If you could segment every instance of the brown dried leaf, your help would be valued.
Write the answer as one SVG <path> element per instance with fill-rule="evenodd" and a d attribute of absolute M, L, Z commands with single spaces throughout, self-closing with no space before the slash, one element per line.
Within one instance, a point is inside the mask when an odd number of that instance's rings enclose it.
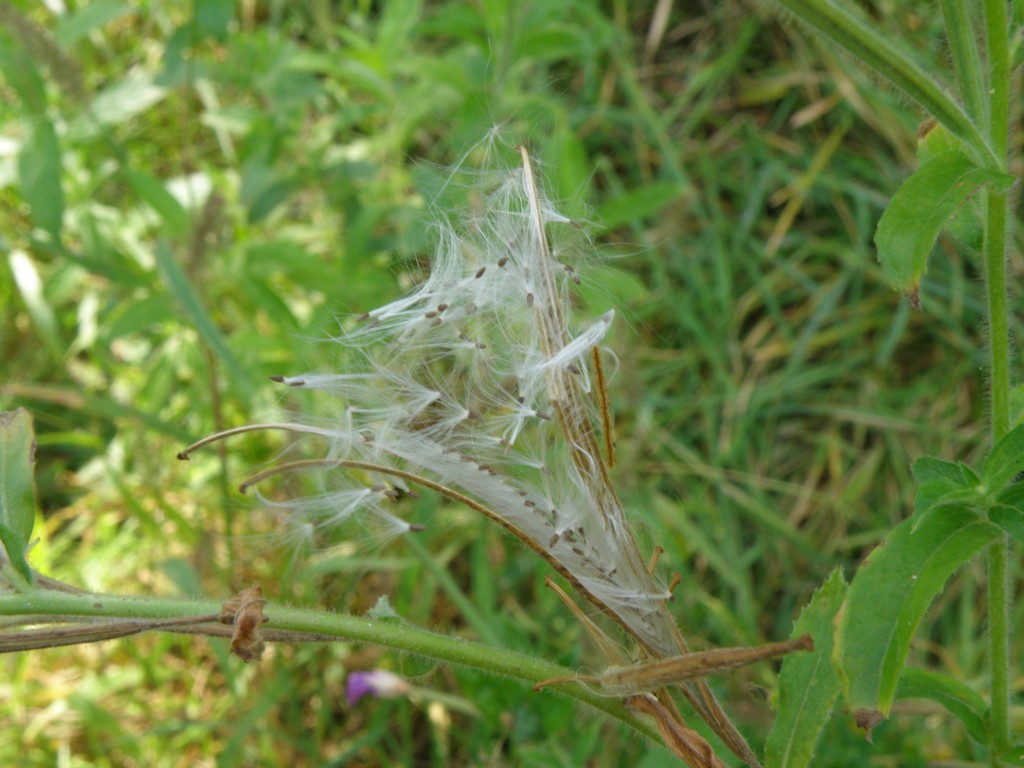
<path fill-rule="evenodd" d="M 668 709 L 651 694 L 640 694 L 626 698 L 626 706 L 653 718 L 666 747 L 692 768 L 727 768 L 714 753 L 712 748 L 699 733 L 689 728 Z"/>
<path fill-rule="evenodd" d="M 231 652 L 246 662 L 260 659 L 265 646 L 259 635 L 259 627 L 268 620 L 263 613 L 263 608 L 266 602 L 258 585 L 254 585 L 223 604 L 219 620 L 223 623 L 234 625 L 230 648 Z"/>

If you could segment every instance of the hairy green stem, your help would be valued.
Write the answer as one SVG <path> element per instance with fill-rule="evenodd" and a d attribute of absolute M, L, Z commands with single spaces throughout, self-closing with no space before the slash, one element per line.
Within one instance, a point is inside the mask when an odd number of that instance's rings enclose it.
<path fill-rule="evenodd" d="M 993 440 L 997 440 L 1008 432 L 1011 426 L 1008 312 L 1007 302 L 1006 237 L 1008 198 L 1006 193 L 987 190 L 985 200 L 985 223 L 984 257 L 989 317 L 990 383 Z M 1009 654 L 1011 593 L 1008 582 L 1008 565 L 1011 545 L 1007 535 L 993 544 L 988 553 L 988 600 L 991 697 L 990 724 L 990 763 L 997 767 L 1010 742 L 1009 708 L 1011 669 Z M 1010 74 L 1007 7 L 1004 0 L 984 0 L 983 7 L 988 65 L 989 105 L 988 125 L 989 143 L 1001 170 L 1007 167 Z"/>
<path fill-rule="evenodd" d="M 267 603 L 263 610 L 269 621 L 264 627 L 335 637 L 344 640 L 370 643 L 448 663 L 469 667 L 533 684 L 556 677 L 571 676 L 573 671 L 543 659 L 438 634 L 397 622 L 378 620 L 305 608 L 295 608 Z M 26 593 L 0 595 L 0 615 L 17 616 L 66 616 L 70 622 L 75 617 L 121 619 L 168 619 L 220 613 L 221 603 L 208 600 L 128 597 L 87 593 L 72 593 L 38 589 Z M 624 706 L 621 698 L 601 696 L 575 682 L 550 686 L 561 693 L 602 711 L 660 745 L 661 739 L 656 729 Z"/>
<path fill-rule="evenodd" d="M 961 139 L 970 147 L 984 165 L 1001 168 L 997 158 L 976 125 L 957 102 L 906 52 L 878 33 L 878 29 L 827 0 L 776 0 L 777 3 L 811 28 L 845 49 L 857 59 L 884 78 L 930 113 L 936 120 Z"/>
<path fill-rule="evenodd" d="M 988 125 L 989 117 L 987 107 L 988 101 L 985 93 L 980 52 L 966 5 L 962 0 L 941 0 L 948 46 L 967 113 L 976 124 L 983 127 Z"/>
<path fill-rule="evenodd" d="M 1006 233 L 1008 200 L 1006 193 L 988 189 L 985 196 L 985 228 L 984 251 L 986 285 L 989 321 L 990 390 L 993 440 L 997 440 L 1009 431 L 1011 422 L 1010 405 L 1009 337 L 1008 316 L 1006 258 Z"/>
<path fill-rule="evenodd" d="M 989 71 L 989 118 L 990 146 L 996 158 L 1000 163 L 1000 170 L 1005 169 L 1008 145 L 1009 125 L 1009 96 L 1010 84 L 1009 33 L 1006 3 L 1002 0 L 984 0 L 984 15 Z"/>
<path fill-rule="evenodd" d="M 1008 565 L 1010 546 L 1007 535 L 992 544 L 988 554 L 988 597 L 991 687 L 990 733 L 990 760 L 993 768 L 1002 765 L 1000 758 L 1009 746 L 1010 733 L 1009 716 L 1009 680 L 1010 676 L 1009 637 L 1010 591 L 1008 581 Z"/>
<path fill-rule="evenodd" d="M 972 26 L 963 3 L 953 0 L 941 0 L 952 58 L 967 109 L 966 113 L 910 56 L 857 17 L 826 0 L 776 0 L 784 9 L 831 41 L 838 44 L 928 110 L 943 125 L 970 146 L 982 164 L 1005 173 L 1009 143 L 1010 83 L 1009 25 L 1005 0 L 982 0 L 988 69 L 986 84 Z M 984 254 L 989 326 L 990 388 L 993 440 L 997 440 L 1009 431 L 1011 420 L 1006 258 L 1007 194 L 989 189 L 985 192 Z M 996 767 L 1009 745 L 1009 683 L 1011 676 L 1009 653 L 1009 622 L 1011 593 L 1008 580 L 1010 541 L 1005 536 L 990 547 L 988 555 L 988 596 L 991 690 L 990 762 Z"/>

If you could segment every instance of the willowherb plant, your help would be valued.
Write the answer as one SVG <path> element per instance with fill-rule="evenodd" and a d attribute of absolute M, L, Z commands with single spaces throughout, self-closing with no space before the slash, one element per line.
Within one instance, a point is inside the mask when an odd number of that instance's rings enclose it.
<path fill-rule="evenodd" d="M 429 487 L 492 518 L 537 552 L 590 601 L 628 630 L 648 660 L 670 659 L 690 652 L 666 606 L 670 591 L 645 565 L 611 481 L 604 453 L 612 453 L 599 347 L 614 319 L 611 310 L 580 330 L 570 324 L 570 286 L 582 278 L 549 244 L 549 229 L 575 227 L 541 192 L 527 151 L 520 147 L 521 167 L 491 177 L 478 212 L 457 226 L 443 224 L 429 277 L 410 295 L 368 313 L 338 338 L 363 364 L 339 374 L 316 373 L 276 379 L 292 387 L 332 392 L 344 407 L 336 424 L 287 423 L 254 425 L 210 438 L 252 429 L 279 428 L 323 438 L 327 448 L 323 459 L 284 464 L 249 479 L 243 488 L 278 472 L 308 467 L 344 468 L 348 486 L 297 502 L 293 522 L 306 528 L 331 527 L 356 514 L 372 515 L 399 534 L 413 527 L 389 511 L 389 503 L 411 484 Z M 684 695 L 734 753 L 753 766 L 757 760 L 702 679 L 679 682 Z M 658 706 L 666 728 L 685 728 L 671 700 Z M 709 749 L 697 762 L 713 764 Z"/>

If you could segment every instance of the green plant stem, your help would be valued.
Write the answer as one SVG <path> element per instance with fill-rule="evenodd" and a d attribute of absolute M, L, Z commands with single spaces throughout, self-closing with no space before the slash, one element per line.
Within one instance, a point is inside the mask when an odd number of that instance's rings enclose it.
<path fill-rule="evenodd" d="M 985 236 L 984 249 L 987 297 L 989 315 L 990 391 L 993 439 L 997 440 L 1008 432 L 1011 420 L 1010 407 L 1009 341 L 1005 250 L 1006 244 L 1007 194 L 989 189 L 985 198 Z M 1011 594 L 1007 584 L 1010 543 L 1005 536 L 990 547 L 988 557 L 988 591 L 987 596 L 989 623 L 991 694 L 990 733 L 992 766 L 998 765 L 999 757 L 1009 746 L 1009 682 L 1011 675 L 1009 653 L 1009 619 Z"/>
<path fill-rule="evenodd" d="M 997 440 L 1008 432 L 1011 423 L 1010 402 L 1009 342 L 1006 273 L 1006 235 L 1008 199 L 1006 194 L 988 190 L 985 199 L 985 230 L 984 253 L 989 318 L 990 376 L 993 439 Z M 997 767 L 1010 742 L 1009 708 L 1009 682 L 1011 678 L 1009 651 L 1010 627 L 1009 623 L 1011 592 L 1008 586 L 1009 538 L 1005 536 L 990 547 L 988 559 L 988 594 L 991 694 L 990 727 L 990 763 Z M 1007 7 L 1003 0 L 984 0 L 983 7 L 989 75 L 989 144 L 1002 169 L 1006 168 L 1009 128 L 1009 95 L 1010 81 Z"/>
<path fill-rule="evenodd" d="M 548 661 L 512 651 L 494 648 L 434 633 L 393 621 L 383 621 L 311 609 L 295 608 L 267 603 L 263 610 L 269 621 L 265 627 L 330 636 L 343 640 L 371 643 L 449 663 L 473 668 L 533 684 L 550 678 L 573 675 L 574 671 Z M 26 593 L 0 595 L 0 616 L 55 616 L 122 619 L 167 619 L 220 613 L 221 603 L 209 600 L 127 597 L 87 593 L 72 593 L 38 589 Z M 661 740 L 656 729 L 624 706 L 621 699 L 599 695 L 576 683 L 551 685 L 554 690 L 598 709 L 659 744 Z"/>
<path fill-rule="evenodd" d="M 1000 169 L 1005 169 L 1009 130 L 1009 99 L 1010 79 L 1009 56 L 1009 33 L 1006 3 L 1001 0 L 984 0 L 984 14 L 989 71 L 989 119 L 990 145 L 995 156 L 1000 162 Z"/>
<path fill-rule="evenodd" d="M 985 197 L 985 232 L 984 249 L 986 284 L 989 319 L 990 390 L 993 440 L 997 440 L 1009 431 L 1011 421 L 1010 406 L 1009 340 L 1006 265 L 1005 261 L 1007 212 L 1007 193 L 987 189 Z"/>
<path fill-rule="evenodd" d="M 976 125 L 953 98 L 943 91 L 936 81 L 906 53 L 861 19 L 826 0 L 775 0 L 778 4 L 830 41 L 839 45 L 923 107 L 940 123 L 966 143 L 975 153 L 984 166 L 1003 168 Z"/>
<path fill-rule="evenodd" d="M 442 564 L 413 536 L 409 536 L 404 539 L 404 544 L 415 556 L 438 582 L 441 588 L 482 641 L 492 646 L 500 643 L 500 635 L 481 613 L 473 602 L 458 585 L 447 568 Z"/>
<path fill-rule="evenodd" d="M 980 52 L 966 5 L 962 0 L 942 0 L 941 5 L 944 18 L 947 41 L 963 100 L 968 114 L 976 124 L 983 127 L 988 125 L 989 116 L 987 108 L 988 102 L 985 93 Z"/>
<path fill-rule="evenodd" d="M 1009 682 L 1010 674 L 1009 651 L 1009 612 L 1008 566 L 1010 544 L 1007 535 L 992 544 L 988 554 L 988 595 L 991 691 L 990 730 L 990 759 L 993 766 L 1001 765 L 1000 757 L 1009 747 Z"/>

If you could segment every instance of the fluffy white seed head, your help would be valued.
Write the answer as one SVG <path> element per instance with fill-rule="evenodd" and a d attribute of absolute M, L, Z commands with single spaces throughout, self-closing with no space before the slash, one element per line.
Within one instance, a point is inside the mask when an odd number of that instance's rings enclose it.
<path fill-rule="evenodd" d="M 387 491 L 399 476 L 416 475 L 445 486 L 481 505 L 553 562 L 596 600 L 617 614 L 649 647 L 666 654 L 678 653 L 676 629 L 664 623 L 666 591 L 646 571 L 610 482 L 596 435 L 590 365 L 590 354 L 603 342 L 614 319 L 614 310 L 578 327 L 571 320 L 570 288 L 582 278 L 565 253 L 556 262 L 549 246 L 549 230 L 574 226 L 541 192 L 524 151 L 524 166 L 500 172 L 482 192 L 475 213 L 441 224 L 429 276 L 407 296 L 367 313 L 357 326 L 336 338 L 350 350 L 355 365 L 338 374 L 312 373 L 282 380 L 291 387 L 327 390 L 339 398 L 338 420 L 332 429 L 308 430 L 328 439 L 328 458 L 369 463 L 390 469 L 366 484 L 365 474 L 334 470 L 352 485 L 292 504 L 300 523 L 330 529 L 362 514 L 376 517 L 397 532 L 402 529 Z"/>

